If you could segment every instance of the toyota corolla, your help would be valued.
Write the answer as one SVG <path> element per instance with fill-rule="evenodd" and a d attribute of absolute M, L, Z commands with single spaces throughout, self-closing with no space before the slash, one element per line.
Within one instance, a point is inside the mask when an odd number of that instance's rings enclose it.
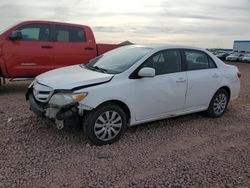
<path fill-rule="evenodd" d="M 92 60 L 88 63 L 84 65 L 76 65 L 53 70 L 38 76 L 30 86 L 26 94 L 26 98 L 29 102 L 30 109 L 38 116 L 54 121 L 59 130 L 66 126 L 77 124 L 81 125 L 87 137 L 96 145 L 110 144 L 118 140 L 127 127 L 148 122 L 181 115 L 203 111 L 212 117 L 219 117 L 223 115 L 230 101 L 237 98 L 240 90 L 240 73 L 237 67 L 225 64 L 220 60 L 209 52 L 199 48 L 180 46 L 163 46 L 159 47 L 132 45 L 113 50 Z"/>

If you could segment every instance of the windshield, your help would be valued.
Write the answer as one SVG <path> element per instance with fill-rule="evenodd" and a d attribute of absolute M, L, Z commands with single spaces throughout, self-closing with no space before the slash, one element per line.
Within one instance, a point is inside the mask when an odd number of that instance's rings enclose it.
<path fill-rule="evenodd" d="M 5 32 L 8 28 L 0 28 L 0 35 Z"/>
<path fill-rule="evenodd" d="M 84 66 L 87 68 L 93 70 L 110 74 L 117 74 L 121 73 L 125 71 L 144 56 L 150 51 L 152 50 L 152 48 L 133 46 L 127 46 L 125 47 L 121 47 L 104 54 L 93 59 L 87 64 Z"/>
<path fill-rule="evenodd" d="M 15 25 L 17 24 L 12 24 L 8 26 L 2 28 L 1 26 L 0 31 L 0 36 L 2 34 L 9 29 Z"/>

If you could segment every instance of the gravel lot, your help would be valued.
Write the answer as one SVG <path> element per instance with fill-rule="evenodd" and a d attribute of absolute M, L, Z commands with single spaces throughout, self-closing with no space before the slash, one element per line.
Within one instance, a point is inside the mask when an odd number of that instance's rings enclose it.
<path fill-rule="evenodd" d="M 226 187 L 250 187 L 250 64 L 236 63 L 242 73 L 242 85 L 240 97 L 229 105 L 229 109 L 222 118 L 212 119 L 200 114 L 194 114 L 151 123 L 129 128 L 121 140 L 114 144 L 100 147 L 92 146 L 78 130 L 57 131 L 54 127 L 40 127 L 34 114 L 30 112 L 24 98 L 24 94 L 28 85 L 28 82 L 17 82 L 9 83 L 0 89 L 0 187 Z"/>

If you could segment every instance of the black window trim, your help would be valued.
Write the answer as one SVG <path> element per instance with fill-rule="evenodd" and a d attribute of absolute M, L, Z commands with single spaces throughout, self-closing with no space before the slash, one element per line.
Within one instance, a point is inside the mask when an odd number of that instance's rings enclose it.
<path fill-rule="evenodd" d="M 13 31 L 16 31 L 23 27 L 25 27 L 31 25 L 48 25 L 49 27 L 50 32 L 49 35 L 49 40 L 47 41 L 41 41 L 39 40 L 35 41 L 31 41 L 19 40 L 17 41 L 26 42 L 52 42 L 52 33 L 53 35 L 52 25 L 49 23 L 27 23 L 25 24 L 24 24 L 14 29 L 16 30 Z M 10 36 L 12 32 L 10 32 L 6 38 L 6 40 L 12 40 L 9 38 L 9 34 Z"/>
<path fill-rule="evenodd" d="M 142 78 L 138 76 L 138 73 L 139 71 L 142 67 L 149 59 L 158 54 L 166 51 L 173 51 L 171 50 L 179 51 L 181 59 L 181 70 L 179 72 L 184 72 L 185 70 L 185 65 L 183 60 L 183 56 L 181 50 L 182 49 L 176 48 L 172 48 L 170 49 L 164 49 L 157 52 L 153 54 L 149 57 L 139 66 L 129 75 L 129 79 L 140 79 Z M 178 73 L 178 72 L 174 72 L 172 73 L 168 73 L 159 75 L 155 75 L 158 76 L 165 75 L 169 74 Z"/>
<path fill-rule="evenodd" d="M 51 39 L 52 37 L 52 42 L 65 43 L 85 43 L 87 42 L 87 38 L 86 31 L 84 28 L 78 26 L 74 26 L 61 24 L 52 24 L 52 32 L 50 33 L 52 33 L 51 37 L 52 35 Z M 60 42 L 56 41 L 55 30 L 56 32 L 56 26 L 72 27 L 77 28 L 83 30 L 85 39 L 85 41 L 77 42 Z"/>
<path fill-rule="evenodd" d="M 201 50 L 193 49 L 187 49 L 183 48 L 179 50 L 181 50 L 182 58 L 182 60 L 185 65 L 184 68 L 185 66 L 185 71 L 195 71 L 202 70 L 213 69 L 218 68 L 217 65 L 210 55 L 209 55 L 205 52 Z M 209 65 L 209 68 L 205 69 L 204 69 L 188 70 L 188 64 L 186 60 L 185 51 L 190 51 L 202 53 L 206 55 Z M 209 62 L 209 58 L 214 65 L 214 67 L 211 67 L 210 63 Z"/>

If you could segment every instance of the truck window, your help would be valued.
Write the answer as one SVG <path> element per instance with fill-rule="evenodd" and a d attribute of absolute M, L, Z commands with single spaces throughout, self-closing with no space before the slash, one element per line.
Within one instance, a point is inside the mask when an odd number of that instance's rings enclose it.
<path fill-rule="evenodd" d="M 47 24 L 30 24 L 22 26 L 21 27 L 17 29 L 17 30 L 21 31 L 22 35 L 22 39 L 19 40 L 24 41 L 49 41 L 50 39 L 50 26 Z"/>
<path fill-rule="evenodd" d="M 55 33 L 54 40 L 57 42 L 86 42 L 86 36 L 85 32 L 82 28 L 69 26 L 57 25 L 56 25 L 55 29 Z"/>

